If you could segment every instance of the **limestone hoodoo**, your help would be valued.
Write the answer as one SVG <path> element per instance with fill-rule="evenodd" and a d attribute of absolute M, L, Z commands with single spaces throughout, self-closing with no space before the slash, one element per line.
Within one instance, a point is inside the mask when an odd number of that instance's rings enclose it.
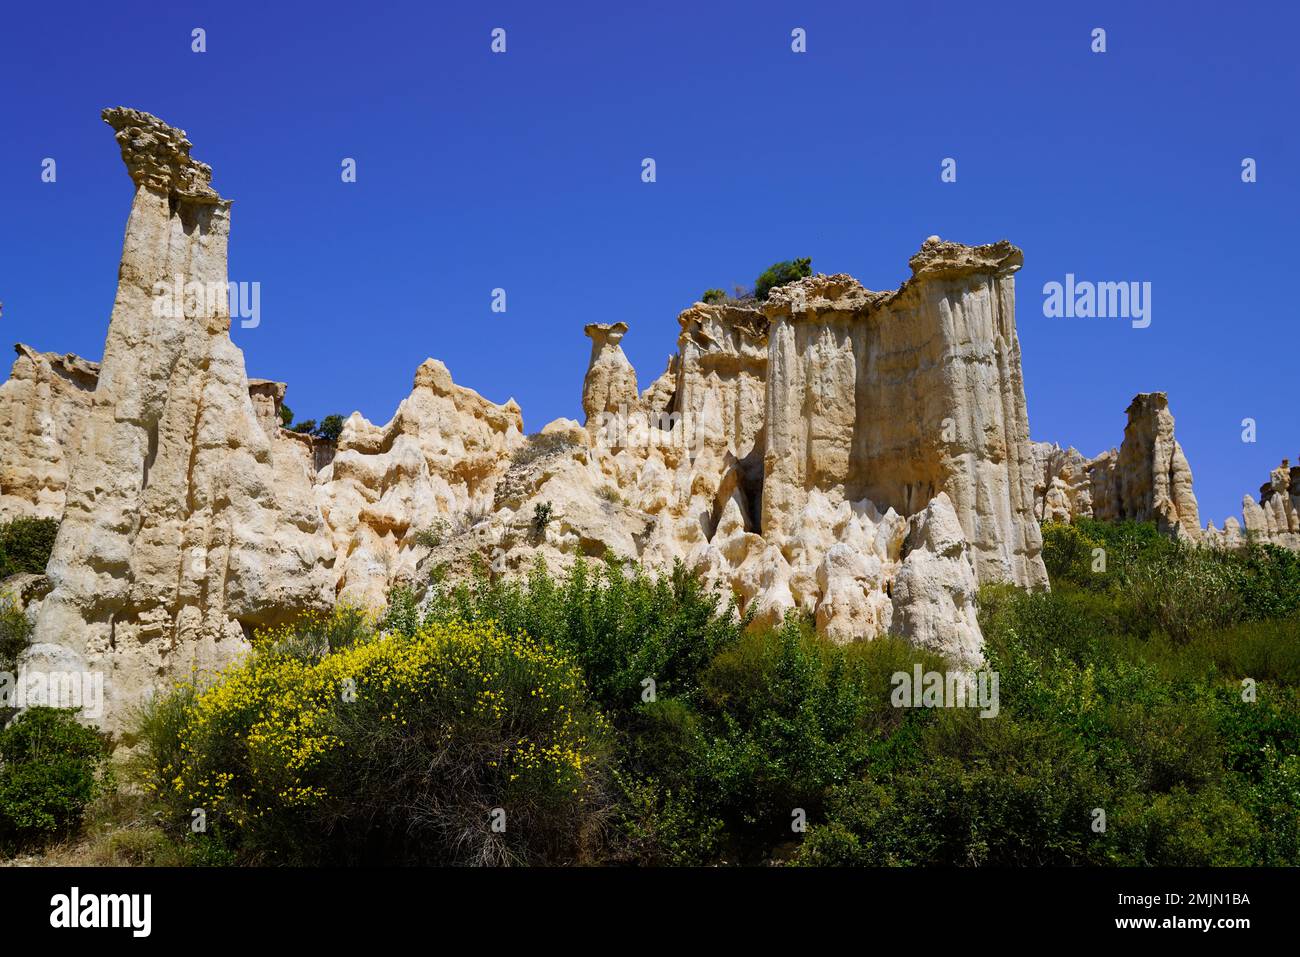
<path fill-rule="evenodd" d="M 104 111 L 136 189 L 126 229 L 119 279 L 103 356 L 75 447 L 68 447 L 69 467 L 63 519 L 48 568 L 52 589 L 35 614 L 34 643 L 24 657 L 24 668 L 104 672 L 107 728 L 117 729 L 134 703 L 157 684 L 222 665 L 247 648 L 246 633 L 292 610 L 328 607 L 334 596 L 334 552 L 299 454 L 264 431 L 251 397 L 242 354 L 230 341 L 226 295 L 230 203 L 211 188 L 211 168 L 192 159 L 185 133 L 146 113 L 118 107 Z M 215 291 L 158 309 L 157 299 L 178 283 Z"/>

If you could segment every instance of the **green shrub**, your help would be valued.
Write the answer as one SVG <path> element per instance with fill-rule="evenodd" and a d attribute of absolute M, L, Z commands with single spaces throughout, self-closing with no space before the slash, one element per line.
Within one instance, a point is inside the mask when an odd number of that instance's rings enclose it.
<path fill-rule="evenodd" d="M 831 796 L 827 822 L 812 827 L 797 859 L 803 864 L 876 866 L 955 865 L 1039 866 L 1101 862 L 1104 852 L 1090 828 L 1092 807 L 1105 804 L 1108 789 L 1087 750 L 1072 738 L 1002 716 L 987 721 L 968 711 L 940 711 L 914 744 L 901 750 L 861 779 L 838 787 Z"/>
<path fill-rule="evenodd" d="M 1272 545 L 1254 545 L 1227 555 L 1233 567 L 1233 581 L 1243 616 L 1248 620 L 1278 619 L 1296 616 L 1300 611 L 1300 553 Z"/>
<path fill-rule="evenodd" d="M 811 258 L 800 258 L 792 261 L 784 261 L 776 263 L 766 269 L 755 282 L 754 293 L 757 299 L 766 301 L 771 289 L 793 282 L 811 275 Z"/>
<path fill-rule="evenodd" d="M 552 506 L 550 502 L 536 504 L 534 510 L 532 525 L 534 534 L 539 538 L 544 535 L 546 529 L 552 520 L 553 514 Z"/>
<path fill-rule="evenodd" d="M 340 604 L 330 613 L 312 612 L 300 616 L 284 626 L 255 633 L 254 643 L 272 654 L 285 655 L 307 661 L 317 660 L 327 655 L 345 650 L 374 636 L 375 624 L 373 617 L 365 610 L 346 604 Z"/>
<path fill-rule="evenodd" d="M 813 820 L 820 814 L 828 790 L 855 777 L 884 740 L 910 720 L 925 720 L 921 715 L 892 706 L 890 675 L 921 663 L 925 671 L 943 667 L 942 660 L 891 637 L 840 648 L 815 635 L 806 624 L 791 618 L 781 629 L 752 632 L 720 653 L 702 675 L 703 706 L 709 729 L 702 759 L 709 770 L 711 788 L 718 794 L 718 810 L 733 832 L 760 855 L 792 837 L 792 815 L 797 807 Z"/>
<path fill-rule="evenodd" d="M 1042 525 L 1043 548 L 1042 555 L 1046 569 L 1052 582 L 1069 581 L 1087 588 L 1100 580 L 1100 576 L 1092 570 L 1095 561 L 1093 551 L 1103 546 L 1099 540 L 1088 536 L 1077 524 L 1069 524 L 1050 522 Z"/>
<path fill-rule="evenodd" d="M 1216 553 L 1201 549 L 1187 548 L 1142 564 L 1131 571 L 1123 593 L 1133 613 L 1128 629 L 1140 634 L 1158 630 L 1180 643 L 1187 643 L 1194 635 L 1230 625 L 1245 616 L 1232 567 Z"/>
<path fill-rule="evenodd" d="M 654 776 L 636 777 L 629 774 L 616 774 L 615 780 L 620 799 L 611 817 L 608 856 L 612 863 L 633 863 L 645 866 L 699 866 L 716 862 L 724 851 L 725 827 L 723 821 L 706 810 L 700 794 L 695 789 L 666 786 Z"/>
<path fill-rule="evenodd" d="M 639 705 L 651 679 L 658 697 L 692 697 L 698 689 L 698 676 L 716 652 L 737 640 L 748 622 L 736 614 L 735 607 L 707 589 L 679 563 L 669 573 L 656 578 L 639 567 L 629 568 L 612 559 L 597 567 L 580 559 L 562 580 L 552 579 L 540 559 L 527 579 L 496 579 L 481 571 L 475 582 L 454 587 L 435 585 L 429 601 L 430 621 L 496 621 L 508 634 L 521 631 L 568 654 L 579 665 L 598 704 L 617 721 Z"/>
<path fill-rule="evenodd" d="M 69 834 L 79 825 L 86 806 L 100 793 L 105 759 L 104 743 L 96 731 L 78 724 L 75 711 L 36 706 L 24 712 L 0 732 L 0 845 L 10 850 L 40 843 Z"/>
<path fill-rule="evenodd" d="M 0 525 L 0 580 L 16 574 L 43 574 L 50 557 L 59 525 L 55 519 L 19 518 Z"/>
<path fill-rule="evenodd" d="M 345 420 L 343 416 L 338 414 L 331 414 L 324 417 L 312 433 L 316 437 L 333 442 L 337 442 L 343 430 Z"/>
<path fill-rule="evenodd" d="M 724 290 L 715 288 L 705 290 L 700 300 L 707 304 L 715 304 L 725 302 L 726 298 L 726 294 Z"/>
<path fill-rule="evenodd" d="M 427 527 L 418 530 L 413 534 L 412 539 L 417 545 L 432 549 L 441 546 L 448 538 L 449 524 L 445 519 L 437 519 Z"/>
<path fill-rule="evenodd" d="M 1167 867 L 1244 866 L 1255 862 L 1254 850 L 1260 837 L 1249 812 L 1217 786 L 1195 791 L 1180 786 L 1169 792 L 1151 795 L 1129 794 L 1122 799 L 1110 821 L 1107 837 L 1118 863 L 1133 866 L 1163 866 Z"/>
<path fill-rule="evenodd" d="M 21 609 L 6 596 L 0 596 L 0 672 L 16 673 L 18 657 L 30 642 L 32 626 L 29 620 Z"/>
<path fill-rule="evenodd" d="M 169 732 L 144 734 L 151 742 L 158 793 L 170 807 L 173 826 L 183 826 L 196 806 L 205 809 L 210 823 L 243 860 L 311 864 L 381 863 L 385 864 L 558 863 L 582 860 L 592 844 L 606 806 L 608 727 L 590 702 L 571 661 L 525 636 L 510 636 L 489 625 L 433 624 L 412 635 L 362 638 L 312 661 L 280 652 L 298 640 L 290 630 L 260 636 L 258 651 L 211 686 L 182 702 L 178 748 Z"/>

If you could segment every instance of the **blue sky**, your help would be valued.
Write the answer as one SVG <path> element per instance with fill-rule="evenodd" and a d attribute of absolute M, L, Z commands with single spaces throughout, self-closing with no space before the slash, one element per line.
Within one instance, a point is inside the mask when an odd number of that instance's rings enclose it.
<path fill-rule="evenodd" d="M 225 2 L 7 4 L 0 26 L 6 137 L 0 152 L 0 340 L 100 357 L 132 189 L 100 109 L 119 104 L 150 111 L 187 130 L 221 194 L 233 199 L 230 279 L 262 283 L 261 326 L 233 331 L 251 374 L 289 382 L 288 402 L 303 418 L 356 410 L 386 422 L 427 355 L 445 360 L 457 380 L 498 401 L 515 396 L 532 431 L 558 415 L 579 417 L 588 321 L 628 322 L 624 347 L 646 385 L 674 347 L 677 314 L 709 287 L 748 283 L 771 261 L 811 255 L 816 271 L 852 273 L 871 289 L 893 288 L 909 274 L 905 262 L 928 234 L 975 244 L 1008 237 L 1026 251 L 1018 283 L 1018 318 L 1032 435 L 1096 453 L 1121 441 L 1125 407 L 1136 391 L 1167 390 L 1206 518 L 1221 522 L 1284 456 L 1300 457 L 1296 410 L 1297 101 L 1300 97 L 1299 16 L 1293 3 L 707 3 L 257 4 Z M 1151 282 L 1153 323 L 1043 317 L 1042 285 L 1070 274 L 1096 281 Z M 507 54 L 490 53 L 492 28 L 507 29 Z M 1241 183 L 1242 158 L 1258 161 L 1258 183 Z M 792 28 L 807 30 L 807 54 L 790 51 Z M 1092 28 L 1107 30 L 1107 53 L 1090 52 Z M 340 181 L 342 158 L 357 159 L 357 183 Z M 207 53 L 191 53 L 192 28 L 207 30 Z M 641 158 L 656 159 L 657 183 L 641 182 Z M 507 289 L 507 313 L 490 311 L 493 288 Z M 940 182 L 943 158 L 957 159 L 957 182 Z M 1241 442 L 1244 417 L 1258 421 L 1257 443 Z M 57 160 L 57 182 L 41 182 L 43 158 Z"/>

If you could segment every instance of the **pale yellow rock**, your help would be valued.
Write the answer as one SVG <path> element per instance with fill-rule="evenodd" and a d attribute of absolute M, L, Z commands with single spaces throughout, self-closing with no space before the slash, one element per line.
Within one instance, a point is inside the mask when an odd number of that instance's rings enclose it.
<path fill-rule="evenodd" d="M 1035 488 L 1036 514 L 1040 522 L 1069 522 L 1076 516 L 1092 517 L 1092 474 L 1089 470 L 1090 462 L 1072 447 L 1064 450 L 1058 445 L 1036 441 L 1033 445 L 1035 460 Z"/>
<path fill-rule="evenodd" d="M 709 445 L 722 452 L 729 451 L 741 459 L 753 449 L 764 422 L 768 355 L 767 319 L 756 309 L 741 306 L 698 303 L 678 316 L 681 331 L 678 340 L 677 376 L 671 412 L 681 420 L 692 446 Z"/>
<path fill-rule="evenodd" d="M 1260 544 L 1270 544 L 1300 551 L 1300 466 L 1291 466 L 1289 459 L 1283 459 L 1280 465 L 1270 473 L 1269 481 L 1261 486 L 1258 504 L 1248 495 L 1243 498 L 1243 514 L 1246 534 L 1235 541 L 1237 545 L 1245 544 L 1246 540 Z"/>
<path fill-rule="evenodd" d="M 303 609 L 328 607 L 334 598 L 335 557 L 306 473 L 265 431 L 255 411 L 241 353 L 230 341 L 225 282 L 230 203 L 210 188 L 211 169 L 190 159 L 186 135 L 148 114 L 120 108 L 104 111 L 137 188 L 127 226 L 118 287 L 97 384 L 70 465 L 63 519 L 48 568 L 52 589 L 35 614 L 34 644 L 24 657 L 24 669 L 87 669 L 104 673 L 106 710 L 100 724 L 120 731 L 132 708 L 156 687 L 223 665 L 246 650 L 248 631 Z M 177 279 L 218 291 L 159 309 L 159 300 Z"/>
<path fill-rule="evenodd" d="M 983 641 L 977 618 L 976 598 L 977 582 L 971 546 L 966 540 L 957 515 L 945 493 L 939 493 L 924 510 L 910 520 L 909 549 L 893 585 L 895 610 L 892 629 L 917 645 L 943 654 L 960 663 L 972 666 L 979 664 L 983 657 Z"/>
<path fill-rule="evenodd" d="M 1154 520 L 1162 531 L 1196 541 L 1201 531 L 1198 506 L 1192 490 L 1192 473 L 1182 449 L 1174 437 L 1174 419 L 1168 408 L 1166 393 L 1140 393 L 1129 406 L 1124 438 L 1114 465 L 1114 489 L 1107 508 L 1097 516 L 1108 519 Z"/>
<path fill-rule="evenodd" d="M 1110 521 L 1153 521 L 1164 533 L 1196 543 L 1202 536 L 1190 465 L 1174 434 L 1175 424 L 1166 393 L 1138 393 L 1127 408 L 1127 421 L 1122 444 L 1087 461 L 1073 448 L 1063 452 L 1058 447 L 1036 442 L 1037 470 L 1035 489 L 1037 513 L 1042 521 L 1069 521 L 1078 516 Z M 1211 539 L 1219 541 L 1224 533 L 1216 532 Z"/>
<path fill-rule="evenodd" d="M 584 326 L 584 333 L 593 340 L 588 369 L 584 378 L 582 404 L 589 428 L 601 427 L 607 417 L 624 418 L 637 412 L 639 405 L 639 395 L 635 371 L 619 344 L 629 328 L 624 322 L 617 322 L 612 324 L 592 323 Z"/>
<path fill-rule="evenodd" d="M 446 536 L 492 511 L 496 483 L 507 468 L 511 451 L 522 443 L 523 416 L 513 399 L 500 406 L 453 382 L 445 364 L 430 358 L 418 368 L 412 391 L 385 426 L 374 426 L 357 412 L 347 419 L 331 463 L 317 475 L 316 496 L 332 535 L 339 566 L 338 599 L 360 607 L 381 608 L 394 584 L 413 582 L 419 562 L 428 556 L 431 548 L 419 540 Z"/>
<path fill-rule="evenodd" d="M 1031 588 L 1047 584 L 1033 494 L 1035 461 L 1029 437 L 1018 342 L 1014 320 L 1014 273 L 1023 262 L 1019 249 L 1006 242 L 970 248 L 930 237 L 910 262 L 914 275 L 895 292 L 869 292 L 849 276 L 816 276 L 773 290 L 765 309 L 770 321 L 762 534 L 781 543 L 811 488 L 851 500 L 866 499 L 909 516 L 918 513 L 941 492 L 946 492 L 972 546 L 978 581 L 1010 581 Z"/>
<path fill-rule="evenodd" d="M 70 354 L 40 353 L 20 343 L 14 347 L 18 355 L 7 381 L 0 385 L 0 523 L 23 517 L 62 518 L 68 477 L 68 455 L 78 446 L 99 372 L 97 365 Z"/>

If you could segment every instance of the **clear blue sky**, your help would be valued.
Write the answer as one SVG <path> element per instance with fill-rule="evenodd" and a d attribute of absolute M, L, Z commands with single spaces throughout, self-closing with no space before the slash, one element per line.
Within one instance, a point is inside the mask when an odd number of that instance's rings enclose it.
<path fill-rule="evenodd" d="M 1205 517 L 1220 523 L 1283 456 L 1298 457 L 1296 263 L 1300 14 L 1293 3 L 1124 2 L 694 3 L 228 3 L 7 3 L 0 26 L 6 138 L 0 152 L 0 340 L 100 357 L 132 189 L 100 109 L 119 104 L 147 110 L 188 131 L 219 192 L 233 199 L 231 279 L 262 283 L 261 327 L 233 332 L 251 374 L 289 382 L 288 402 L 304 417 L 357 409 L 377 423 L 389 419 L 425 356 L 444 359 L 457 380 L 498 401 L 515 396 L 532 431 L 557 415 L 579 416 L 587 321 L 627 321 L 626 349 L 644 385 L 660 372 L 677 334 L 676 314 L 708 287 L 747 283 L 774 260 L 810 255 L 818 272 L 850 272 L 872 289 L 892 288 L 907 276 L 906 259 L 930 233 L 973 244 L 1007 237 L 1026 250 L 1017 303 L 1032 435 L 1095 453 L 1120 442 L 1126 405 L 1135 391 L 1168 391 Z M 1139 331 L 1122 320 L 1043 318 L 1041 286 L 1070 272 L 1082 279 L 1151 281 L 1153 324 Z M 507 54 L 489 52 L 491 28 L 507 29 Z M 340 182 L 342 157 L 358 160 L 358 183 Z M 1241 183 L 1242 157 L 1258 160 L 1258 183 Z M 808 53 L 790 52 L 792 28 L 807 29 Z M 492 288 L 507 289 L 508 313 L 490 312 Z M 1257 419 L 1258 443 L 1242 444 L 1240 421 Z M 206 28 L 208 53 L 191 53 L 192 28 Z M 1107 53 L 1090 52 L 1092 28 L 1107 29 Z M 641 183 L 641 159 L 656 158 L 658 182 Z M 57 159 L 57 183 L 41 183 L 42 158 Z M 957 183 L 939 181 L 944 157 L 957 159 Z"/>

